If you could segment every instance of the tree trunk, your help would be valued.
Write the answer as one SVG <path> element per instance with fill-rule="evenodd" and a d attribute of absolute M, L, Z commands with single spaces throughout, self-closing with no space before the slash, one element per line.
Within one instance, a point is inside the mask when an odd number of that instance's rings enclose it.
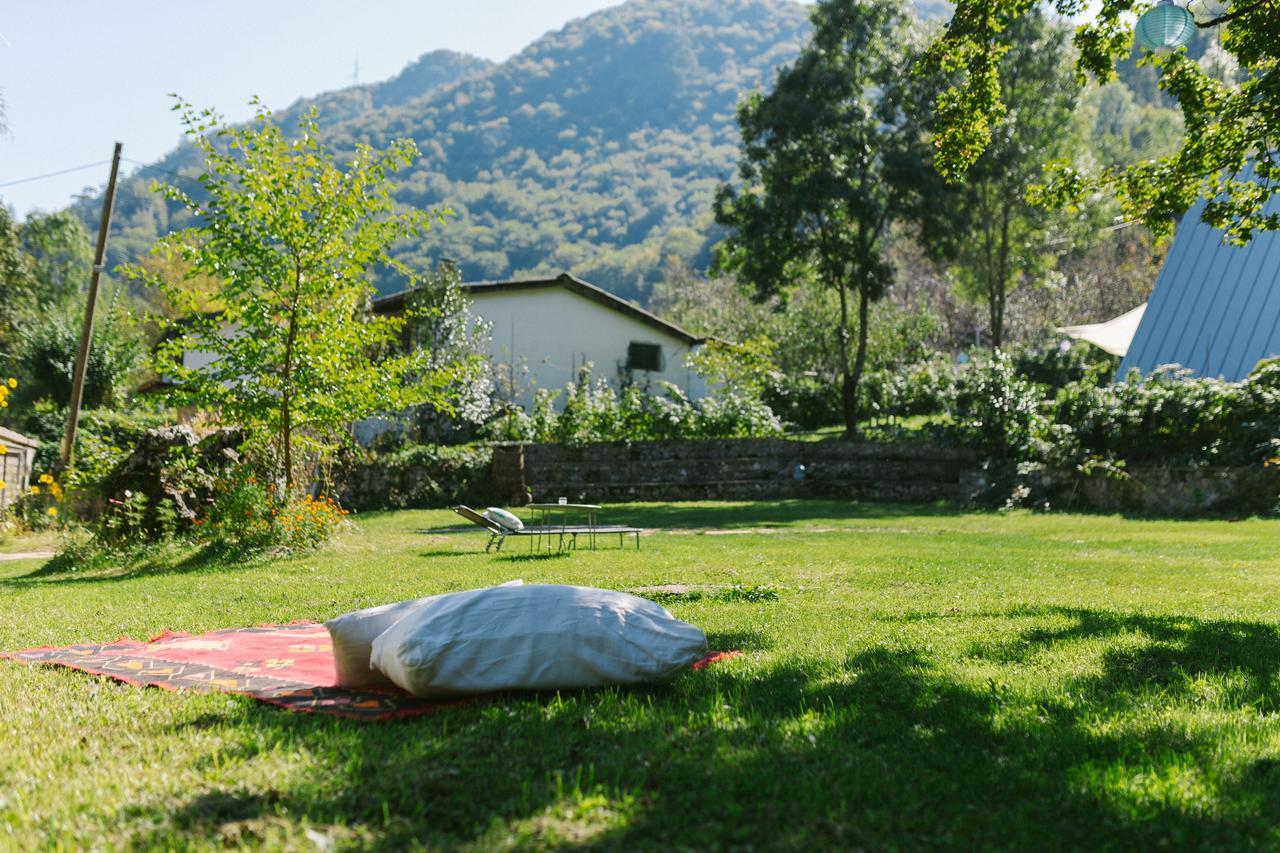
<path fill-rule="evenodd" d="M 1003 324 L 1009 274 L 1010 230 L 1011 204 L 1005 204 L 1002 214 L 1000 242 L 999 246 L 995 280 L 990 294 L 991 324 L 993 348 L 1000 349 L 1003 342 Z"/>
<path fill-rule="evenodd" d="M 849 354 L 849 338 L 847 292 L 846 284 L 840 280 L 838 287 L 840 302 L 840 320 L 838 334 L 839 339 L 840 363 L 842 377 L 841 394 L 842 414 L 844 422 L 846 439 L 854 437 L 857 432 L 857 383 L 850 369 Z"/>
<path fill-rule="evenodd" d="M 868 336 L 868 315 L 869 301 L 866 287 L 858 287 L 859 301 L 858 311 L 859 317 L 859 326 L 857 347 L 853 371 L 851 379 L 851 397 L 854 405 L 853 422 L 856 428 L 857 409 L 856 411 L 857 396 L 865 364 Z"/>
<path fill-rule="evenodd" d="M 290 403 L 292 387 L 293 353 L 296 345 L 302 270 L 295 265 L 295 290 L 290 310 L 288 332 L 286 341 L 282 374 L 281 403 L 281 429 L 282 459 L 284 468 L 286 497 L 291 494 L 293 485 L 292 434 L 292 412 Z"/>

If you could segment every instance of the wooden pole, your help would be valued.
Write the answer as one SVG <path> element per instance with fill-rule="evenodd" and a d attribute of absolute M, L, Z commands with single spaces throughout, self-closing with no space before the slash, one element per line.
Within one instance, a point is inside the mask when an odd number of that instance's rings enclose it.
<path fill-rule="evenodd" d="M 113 206 L 122 147 L 121 142 L 115 142 L 110 175 L 104 201 L 81 336 L 74 370 L 67 426 L 61 449 L 61 467 L 65 469 L 72 462 L 75 437 L 83 394 L 83 390 L 92 336 L 100 276 L 103 268 Z"/>

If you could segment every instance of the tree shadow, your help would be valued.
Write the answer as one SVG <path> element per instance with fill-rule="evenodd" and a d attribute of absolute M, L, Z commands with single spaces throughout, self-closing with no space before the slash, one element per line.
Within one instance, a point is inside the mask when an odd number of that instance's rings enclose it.
<path fill-rule="evenodd" d="M 886 520 L 920 517 L 945 517 L 973 511 L 956 504 L 942 503 L 871 503 L 849 500 L 792 499 L 786 500 L 722 503 L 622 504 L 606 507 L 601 516 L 602 522 L 657 529 L 733 529 L 787 525 L 829 521 Z"/>
<path fill-rule="evenodd" d="M 964 682 L 944 671 L 926 649 L 881 645 L 853 652 L 842 662 L 799 660 L 767 667 L 722 664 L 657 687 L 487 699 L 452 711 L 400 724 L 359 724 L 249 707 L 225 722 L 203 720 L 225 743 L 219 762 L 273 754 L 313 756 L 306 773 L 268 788 L 198 794 L 171 814 L 155 811 L 156 830 L 133 841 L 143 847 L 208 836 L 221 822 L 289 815 L 317 823 L 365 826 L 370 847 L 488 845 L 501 839 L 525 846 L 547 846 L 570 838 L 576 846 L 717 849 L 737 847 L 1127 849 L 1167 846 L 1237 849 L 1274 844 L 1276 815 L 1264 806 L 1280 800 L 1280 763 L 1266 757 L 1223 755 L 1231 737 L 1213 725 L 1182 729 L 1151 722 L 1134 704 L 1149 691 L 1150 678 L 1180 667 L 1222 673 L 1246 668 L 1254 678 L 1234 702 L 1243 709 L 1272 703 L 1280 640 L 1272 626 L 1063 610 L 1076 624 L 1062 630 L 1033 628 L 1025 634 L 1030 651 L 1150 629 L 1154 643 L 1111 655 L 1102 673 L 1084 676 L 1067 692 L 1020 697 L 1002 684 Z M 1141 785 L 1181 772 L 1209 788 L 1207 805 L 1134 795 Z M 1129 726 L 1099 726 L 1099 716 L 1125 707 L 1134 715 Z M 725 634 L 713 640 L 745 647 L 751 638 Z M 1242 664 L 1236 654 L 1263 658 Z"/>
<path fill-rule="evenodd" d="M 1045 653 L 1070 644 L 1101 640 L 1109 643 L 1101 656 L 1101 673 L 1077 681 L 1075 687 L 1089 690 L 1100 698 L 1130 697 L 1139 692 L 1157 690 L 1173 701 L 1193 694 L 1197 677 L 1228 676 L 1245 681 L 1234 689 L 1248 695 L 1250 707 L 1267 713 L 1280 711 L 1280 630 L 1270 624 L 1237 620 L 1203 620 L 1192 617 L 1127 613 L 1073 607 L 1042 607 L 1008 611 L 1007 615 L 1049 617 L 1068 623 L 1054 627 L 1035 626 L 1022 631 L 1017 638 L 1004 642 L 974 644 L 969 654 L 1004 664 L 1026 664 Z"/>
<path fill-rule="evenodd" d="M 177 544 L 173 549 L 147 548 L 132 554 L 128 552 L 96 554 L 88 561 L 72 553 L 58 554 L 36 569 L 25 574 L 0 580 L 0 584 L 18 585 L 47 584 L 95 584 L 134 580 L 157 576 L 235 571 L 294 556 L 255 552 L 241 552 L 207 545 L 182 547 Z"/>

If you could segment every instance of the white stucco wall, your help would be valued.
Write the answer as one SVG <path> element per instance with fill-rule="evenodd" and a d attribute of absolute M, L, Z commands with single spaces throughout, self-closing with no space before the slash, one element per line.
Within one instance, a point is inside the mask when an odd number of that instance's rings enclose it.
<path fill-rule="evenodd" d="M 626 364 L 629 343 L 636 342 L 662 346 L 663 371 L 633 371 L 633 381 L 643 386 L 646 382 L 668 381 L 684 390 L 693 400 L 705 396 L 704 381 L 684 364 L 690 348 L 683 339 L 564 287 L 527 289 L 475 290 L 470 293 L 474 313 L 492 324 L 491 356 L 499 376 L 499 388 L 505 391 L 506 380 L 514 376 L 515 401 L 528 408 L 538 388 L 561 389 L 576 378 L 578 369 L 586 362 L 593 363 L 592 377 L 605 377 L 615 388 L 620 387 L 620 368 Z"/>

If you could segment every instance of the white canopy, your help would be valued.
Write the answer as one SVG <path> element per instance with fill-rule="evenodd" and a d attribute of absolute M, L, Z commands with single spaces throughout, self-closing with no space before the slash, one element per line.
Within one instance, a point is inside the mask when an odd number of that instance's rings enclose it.
<path fill-rule="evenodd" d="M 1059 327 L 1057 331 L 1073 339 L 1082 340 L 1095 345 L 1107 352 L 1122 357 L 1126 354 L 1139 326 L 1147 305 L 1143 303 L 1137 307 L 1108 321 L 1098 323 Z"/>

